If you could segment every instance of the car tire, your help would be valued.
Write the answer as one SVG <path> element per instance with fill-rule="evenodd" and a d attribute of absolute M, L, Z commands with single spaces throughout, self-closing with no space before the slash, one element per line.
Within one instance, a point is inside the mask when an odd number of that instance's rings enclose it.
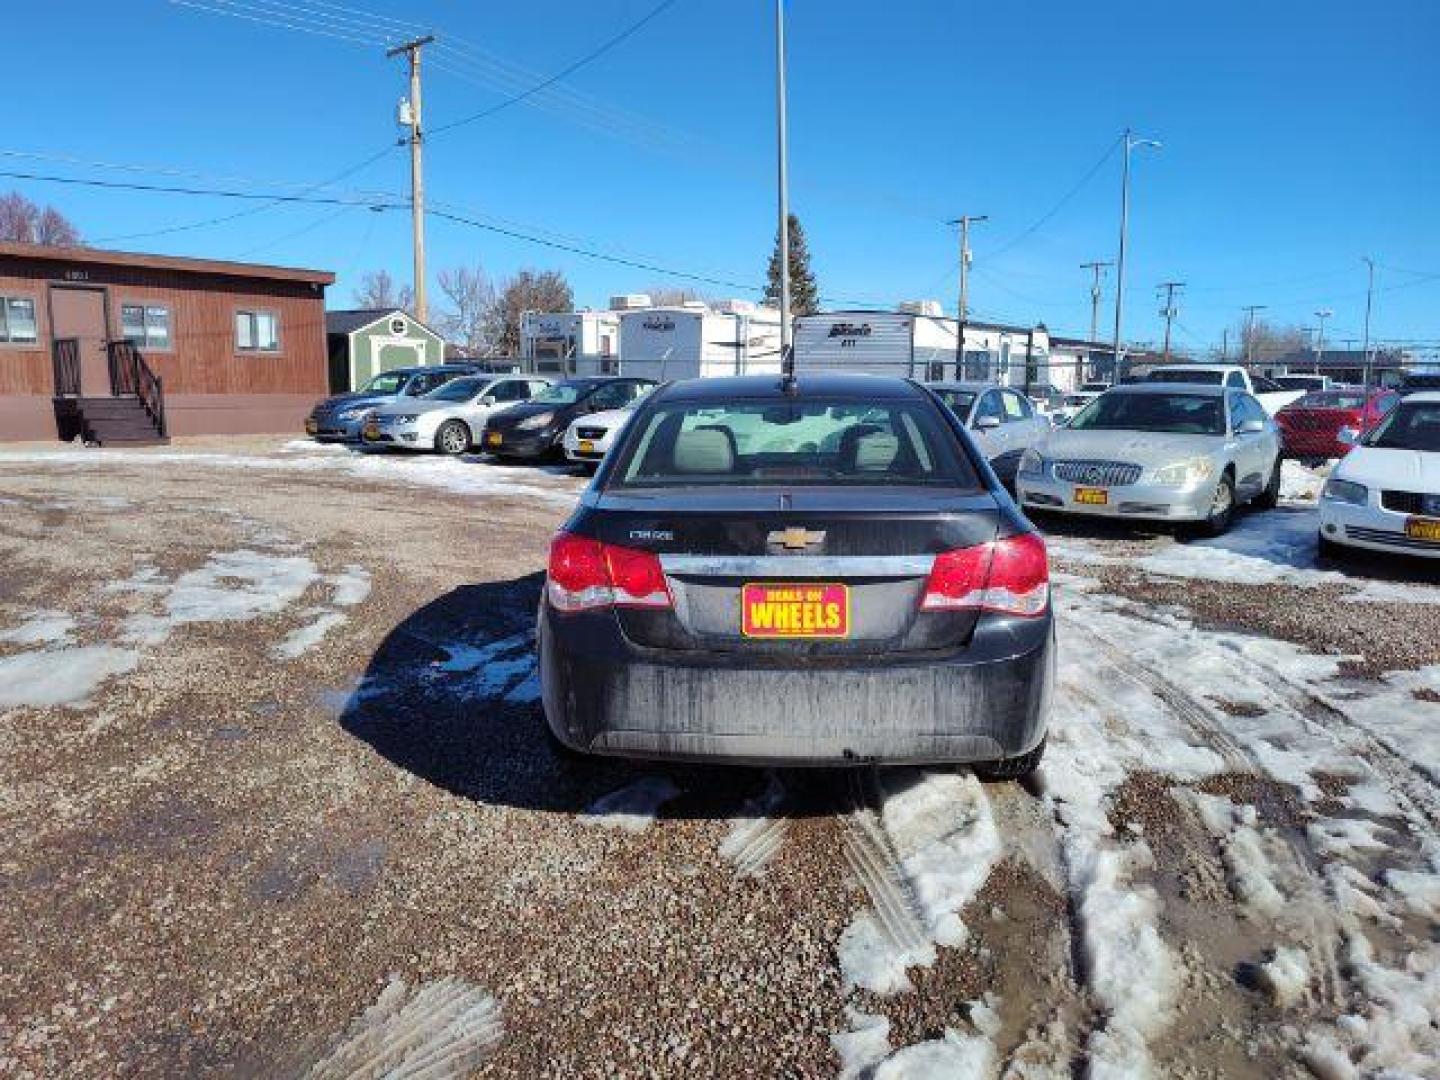
<path fill-rule="evenodd" d="M 1345 555 L 1345 547 L 1328 538 L 1322 533 L 1317 533 L 1317 555 L 1321 560 L 1338 561 Z"/>
<path fill-rule="evenodd" d="M 1279 504 L 1283 465 L 1283 457 L 1277 457 L 1269 481 L 1264 490 L 1254 499 L 1254 505 L 1258 508 L 1264 510 L 1274 509 Z"/>
<path fill-rule="evenodd" d="M 556 735 L 545 716 L 541 715 L 540 722 L 543 729 L 545 738 L 550 750 L 555 757 L 562 762 L 573 764 L 586 761 L 589 756 L 569 746 Z"/>
<path fill-rule="evenodd" d="M 1042 738 L 1041 742 L 1029 752 L 1018 756 L 974 765 L 971 770 L 977 778 L 983 781 L 1003 781 L 1024 779 L 1033 773 L 1041 762 L 1046 746 L 1047 738 Z"/>
<path fill-rule="evenodd" d="M 1233 474 L 1227 469 L 1220 478 L 1208 515 L 1199 525 L 1196 531 L 1203 537 L 1213 538 L 1223 535 L 1229 530 L 1235 512 L 1235 488 Z"/>
<path fill-rule="evenodd" d="M 441 453 L 450 456 L 457 456 L 468 451 L 472 445 L 472 433 L 466 424 L 459 420 L 448 420 L 441 425 L 435 435 L 435 449 Z"/>

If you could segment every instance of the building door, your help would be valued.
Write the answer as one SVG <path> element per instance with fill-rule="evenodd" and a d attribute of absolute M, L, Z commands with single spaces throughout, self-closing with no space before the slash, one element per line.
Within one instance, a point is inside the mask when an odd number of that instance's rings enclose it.
<path fill-rule="evenodd" d="M 52 340 L 75 337 L 79 342 L 81 395 L 89 397 L 111 396 L 112 390 L 106 346 L 107 340 L 106 298 L 103 289 L 59 286 L 52 286 L 50 296 Z"/>

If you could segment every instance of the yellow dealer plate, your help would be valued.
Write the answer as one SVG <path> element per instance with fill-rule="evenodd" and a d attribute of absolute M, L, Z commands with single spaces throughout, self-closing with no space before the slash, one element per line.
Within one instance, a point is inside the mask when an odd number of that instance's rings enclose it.
<path fill-rule="evenodd" d="M 579 452 L 587 454 L 594 453 L 595 449 L 593 440 L 581 440 L 579 443 Z"/>
<path fill-rule="evenodd" d="M 1440 543 L 1440 519 L 1412 517 L 1406 521 L 1405 530 L 1407 536 L 1413 539 Z"/>
<path fill-rule="evenodd" d="M 1081 505 L 1108 505 L 1108 491 L 1102 488 L 1078 487 L 1074 493 L 1074 501 Z"/>

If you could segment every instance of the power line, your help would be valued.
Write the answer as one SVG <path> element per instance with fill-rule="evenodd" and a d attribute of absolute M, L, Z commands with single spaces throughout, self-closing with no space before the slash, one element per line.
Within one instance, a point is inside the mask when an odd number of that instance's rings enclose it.
<path fill-rule="evenodd" d="M 1121 140 L 1117 138 L 1107 146 L 1106 150 L 1090 169 L 1057 202 L 1029 227 L 1016 236 L 988 254 L 988 258 L 992 262 L 1027 239 L 1045 225 L 1079 193 L 1099 171 L 1114 153 Z"/>
<path fill-rule="evenodd" d="M 678 2 L 678 0 L 663 0 L 656 7 L 590 52 L 584 55 L 564 68 L 526 90 L 472 115 L 431 129 L 431 136 L 484 119 L 514 105 L 524 101 L 559 82 L 625 41 Z"/>

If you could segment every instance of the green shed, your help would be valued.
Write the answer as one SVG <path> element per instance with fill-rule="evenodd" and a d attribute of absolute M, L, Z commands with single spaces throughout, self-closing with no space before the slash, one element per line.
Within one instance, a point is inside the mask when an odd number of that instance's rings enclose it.
<path fill-rule="evenodd" d="M 341 393 L 359 388 L 375 375 L 394 368 L 436 365 L 444 362 L 445 343 L 440 335 L 405 312 L 397 309 L 356 309 L 326 312 L 326 329 L 329 363 L 329 384 L 331 393 Z"/>

